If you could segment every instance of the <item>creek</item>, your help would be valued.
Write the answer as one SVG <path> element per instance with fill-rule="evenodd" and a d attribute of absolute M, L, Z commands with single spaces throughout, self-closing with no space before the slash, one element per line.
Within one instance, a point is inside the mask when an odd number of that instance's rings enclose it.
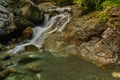
<path fill-rule="evenodd" d="M 39 48 L 42 47 L 42 42 L 43 44 L 44 39 L 52 33 L 56 31 L 61 32 L 63 31 L 66 25 L 70 20 L 70 14 L 66 11 L 68 11 L 71 9 L 67 7 L 65 8 L 61 8 L 51 9 L 47 11 L 50 12 L 55 11 L 59 13 L 57 14 L 56 14 L 51 17 L 50 18 L 49 14 L 45 14 L 45 18 L 43 24 L 38 26 L 35 26 L 33 29 L 33 38 L 30 40 L 26 40 L 20 43 L 16 44 L 14 49 L 8 51 L 8 53 L 17 53 L 24 50 L 24 47 L 28 45 L 34 45 Z"/>

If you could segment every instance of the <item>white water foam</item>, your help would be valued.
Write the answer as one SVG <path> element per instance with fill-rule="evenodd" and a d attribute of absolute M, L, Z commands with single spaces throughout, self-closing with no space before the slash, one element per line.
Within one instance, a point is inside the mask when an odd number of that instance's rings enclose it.
<path fill-rule="evenodd" d="M 8 53 L 17 53 L 24 50 L 24 47 L 28 45 L 32 45 L 31 44 L 36 46 L 36 47 L 40 48 L 44 40 L 47 36 L 50 36 L 48 35 L 56 31 L 62 32 L 64 29 L 66 25 L 70 20 L 70 14 L 66 12 L 63 12 L 64 10 L 68 9 L 70 8 L 56 8 L 58 9 L 54 9 L 57 10 L 64 13 L 62 13 L 58 14 L 52 17 L 51 18 L 51 19 L 48 18 L 50 17 L 46 15 L 44 22 L 44 25 L 40 26 L 35 26 L 37 27 L 33 28 L 33 38 L 32 39 L 25 42 L 26 43 L 22 42 L 21 43 L 14 45 L 17 46 L 13 49 L 8 51 Z M 53 28 L 52 30 L 50 29 Z"/>

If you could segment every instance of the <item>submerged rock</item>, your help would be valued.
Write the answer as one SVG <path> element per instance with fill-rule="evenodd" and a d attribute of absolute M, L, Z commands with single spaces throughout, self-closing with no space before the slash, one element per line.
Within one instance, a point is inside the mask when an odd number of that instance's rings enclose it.
<path fill-rule="evenodd" d="M 70 80 L 68 79 L 75 80 L 92 80 L 96 79 L 107 80 L 118 80 L 114 78 L 113 78 L 111 74 L 109 72 L 102 70 L 104 69 L 99 68 L 96 66 L 75 56 L 67 57 L 61 57 L 63 56 L 56 57 L 54 54 L 47 51 L 44 51 L 40 53 L 28 52 L 23 53 L 16 55 L 9 55 L 9 58 L 1 58 L 0 61 L 2 60 L 3 61 L 4 59 L 4 62 L 0 62 L 3 64 L 0 64 L 0 79 L 5 80 L 22 80 L 20 79 L 29 80 Z M 1 53 L 0 56 L 2 56 Z M 99 73 L 99 74 L 96 73 L 100 72 Z"/>
<path fill-rule="evenodd" d="M 52 59 L 45 61 L 41 67 L 42 70 L 41 75 L 41 80 L 98 80 L 96 79 L 100 80 L 98 79 L 103 80 L 118 80 L 116 79 L 111 77 L 111 74 L 110 74 L 105 71 L 104 71 L 101 69 L 90 63 L 80 59 L 81 58 L 75 57 L 67 57 L 65 58 L 60 58 Z"/>

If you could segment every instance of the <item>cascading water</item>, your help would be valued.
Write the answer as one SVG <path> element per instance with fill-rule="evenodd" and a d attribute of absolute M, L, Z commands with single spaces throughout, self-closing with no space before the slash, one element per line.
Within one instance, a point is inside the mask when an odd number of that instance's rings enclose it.
<path fill-rule="evenodd" d="M 24 41 L 18 44 L 15 45 L 17 46 L 13 49 L 8 51 L 8 53 L 17 53 L 25 49 L 23 48 L 28 45 L 32 45 L 31 44 L 36 46 L 36 47 L 40 48 L 42 44 L 44 39 L 50 34 L 56 31 L 62 32 L 62 31 L 65 27 L 65 26 L 70 20 L 70 14 L 64 10 L 70 11 L 69 10 L 71 9 L 67 7 L 68 8 L 61 8 L 51 9 L 47 11 L 54 11 L 54 10 L 59 12 L 59 14 L 57 14 L 49 19 L 49 15 L 47 14 L 45 14 L 45 17 L 44 24 L 40 26 L 35 26 L 37 27 L 33 28 L 33 38 L 30 40 Z"/>

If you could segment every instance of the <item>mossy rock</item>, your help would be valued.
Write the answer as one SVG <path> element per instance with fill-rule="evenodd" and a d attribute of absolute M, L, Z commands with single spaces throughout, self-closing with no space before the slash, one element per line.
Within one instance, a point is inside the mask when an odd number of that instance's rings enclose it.
<path fill-rule="evenodd" d="M 17 28 L 18 27 L 24 27 L 29 26 L 33 26 L 33 23 L 21 16 L 18 16 L 14 17 L 14 22 Z"/>
<path fill-rule="evenodd" d="M 29 45 L 25 46 L 25 51 L 34 52 L 38 52 L 39 50 L 36 46 L 32 45 Z"/>
<path fill-rule="evenodd" d="M 36 5 L 30 4 L 23 6 L 20 10 L 20 11 L 22 15 L 23 16 L 35 24 L 40 24 L 44 17 L 44 11 L 39 9 Z"/>

